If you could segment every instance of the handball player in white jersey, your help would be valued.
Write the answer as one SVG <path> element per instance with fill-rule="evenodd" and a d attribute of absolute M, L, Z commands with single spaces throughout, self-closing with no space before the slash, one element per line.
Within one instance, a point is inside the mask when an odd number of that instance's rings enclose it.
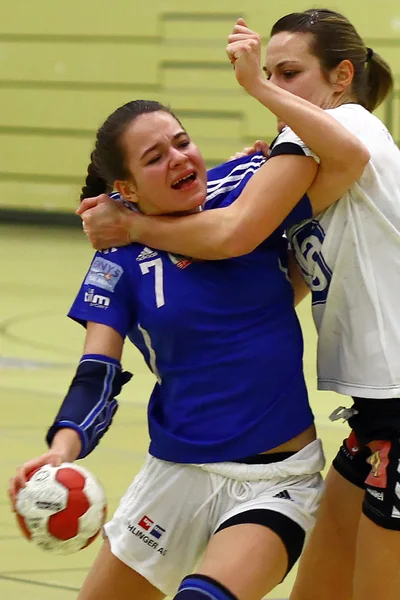
<path fill-rule="evenodd" d="M 365 44 L 349 21 L 340 14 L 322 8 L 284 16 L 273 26 L 263 69 L 269 82 L 261 79 L 258 69 L 260 38 L 240 19 L 229 39 L 228 53 L 233 63 L 244 51 L 248 61 L 254 60 L 253 78 L 237 78 L 252 96 L 274 111 L 276 85 L 324 109 L 358 138 L 370 152 L 370 160 L 361 177 L 350 187 L 336 175 L 332 179 L 321 164 L 319 178 L 308 192 L 315 218 L 301 222 L 287 232 L 300 269 L 312 292 L 313 309 L 318 335 L 318 380 L 320 389 L 336 391 L 354 399 L 348 410 L 340 408 L 331 417 L 348 419 L 352 431 L 341 447 L 329 473 L 317 524 L 301 560 L 292 600 L 398 599 L 400 587 L 400 339 L 399 297 L 400 247 L 400 152 L 386 128 L 371 112 L 386 98 L 393 85 L 390 69 L 383 59 Z M 173 222 L 160 219 L 156 224 L 145 218 L 131 216 L 124 220 L 123 235 L 110 222 L 121 223 L 113 214 L 113 207 L 98 207 L 89 215 L 87 232 L 93 244 L 124 243 L 124 239 L 136 239 L 153 246 L 202 258 L 220 258 L 249 252 L 274 229 L 277 206 L 271 197 L 263 203 L 250 202 L 240 210 L 216 211 Z M 299 151 L 318 153 L 316 140 L 306 141 L 308 132 L 298 127 L 295 134 L 285 123 L 284 115 L 280 114 L 280 133 L 271 150 L 296 146 Z"/>

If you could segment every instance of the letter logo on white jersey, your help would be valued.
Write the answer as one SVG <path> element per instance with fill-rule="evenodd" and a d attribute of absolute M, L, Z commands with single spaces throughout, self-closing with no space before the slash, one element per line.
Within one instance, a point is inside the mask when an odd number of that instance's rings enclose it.
<path fill-rule="evenodd" d="M 305 277 L 312 292 L 312 300 L 313 304 L 325 304 L 332 276 L 332 272 L 326 263 L 323 256 L 321 248 L 325 237 L 325 232 L 318 221 L 314 220 L 305 222 L 291 230 L 289 236 L 296 258 L 297 262 Z"/>

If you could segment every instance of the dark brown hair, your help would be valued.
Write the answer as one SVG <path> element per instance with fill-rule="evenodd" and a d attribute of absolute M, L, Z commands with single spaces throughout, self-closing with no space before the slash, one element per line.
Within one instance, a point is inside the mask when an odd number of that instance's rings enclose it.
<path fill-rule="evenodd" d="M 160 111 L 170 114 L 180 123 L 176 116 L 169 108 L 156 101 L 140 100 L 134 100 L 120 107 L 109 116 L 97 132 L 95 147 L 91 155 L 91 161 L 88 167 L 85 185 L 82 189 L 80 200 L 112 191 L 114 180 L 128 180 L 130 175 L 125 162 L 125 153 L 120 141 L 123 134 L 132 122 L 141 115 Z"/>
<path fill-rule="evenodd" d="M 380 105 L 393 87 L 393 79 L 390 67 L 379 55 L 367 48 L 363 40 L 348 19 L 339 13 L 326 9 L 310 9 L 300 13 L 291 13 L 278 20 L 271 29 L 271 36 L 281 32 L 310 33 L 313 37 L 310 48 L 311 53 L 318 58 L 323 72 L 327 78 L 330 71 L 338 65 L 342 60 L 348 60 L 353 64 L 354 70 L 352 89 L 357 101 L 371 112 Z"/>

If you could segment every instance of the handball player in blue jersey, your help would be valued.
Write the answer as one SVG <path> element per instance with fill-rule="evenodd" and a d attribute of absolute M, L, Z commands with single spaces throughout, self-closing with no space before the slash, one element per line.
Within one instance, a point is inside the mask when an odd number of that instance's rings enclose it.
<path fill-rule="evenodd" d="M 155 249 L 138 243 L 96 252 L 68 316 L 87 327 L 84 351 L 71 385 L 47 436 L 51 451 L 21 466 L 11 484 L 11 497 L 34 466 L 83 458 L 93 450 L 112 421 L 121 387 L 130 378 L 121 368 L 122 347 L 127 337 L 140 351 L 157 379 L 148 406 L 150 442 L 148 458 L 105 529 L 106 540 L 79 596 L 79 600 L 129 599 L 154 600 L 170 595 L 179 600 L 258 600 L 280 583 L 300 555 L 306 531 L 313 525 L 321 491 L 324 456 L 316 435 L 302 370 L 303 340 L 294 308 L 293 288 L 288 275 L 287 243 L 283 233 L 285 228 L 312 215 L 306 191 L 317 173 L 317 162 L 303 155 L 302 168 L 282 181 L 283 217 L 273 233 L 252 252 L 242 257 L 216 261 L 201 261 Z M 211 170 L 207 175 L 203 159 L 184 128 L 169 109 L 153 101 L 133 101 L 115 111 L 99 130 L 82 197 L 116 189 L 120 195 L 112 200 L 116 206 L 122 203 L 149 216 L 164 215 L 187 218 L 193 213 L 227 208 L 250 194 L 268 195 L 268 182 L 258 181 L 253 172 L 262 173 L 268 162 L 260 153 L 236 159 Z M 292 99 L 285 119 L 300 115 L 306 121 L 313 111 L 312 128 L 331 124 L 323 111 L 311 109 L 299 99 Z M 327 143 L 334 147 L 343 132 L 335 124 L 327 133 Z M 286 149 L 280 148 L 268 161 L 279 160 Z M 281 107 L 284 111 L 288 97 L 282 92 Z M 350 143 L 344 133 L 342 155 Z M 344 166 L 348 178 L 355 167 Z"/>

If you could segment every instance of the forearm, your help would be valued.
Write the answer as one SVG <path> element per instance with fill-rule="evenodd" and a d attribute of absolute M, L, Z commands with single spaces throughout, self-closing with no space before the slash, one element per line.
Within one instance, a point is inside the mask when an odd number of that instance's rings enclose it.
<path fill-rule="evenodd" d="M 235 244 L 235 229 L 239 222 L 237 218 L 235 206 L 232 205 L 228 207 L 205 211 L 200 214 L 191 215 L 183 217 L 149 217 L 141 216 L 139 220 L 133 214 L 132 223 L 132 237 L 139 242 L 148 246 L 178 254 L 182 254 L 204 260 L 216 260 L 225 259 L 235 255 L 236 251 Z"/>
<path fill-rule="evenodd" d="M 258 78 L 247 92 L 270 110 L 292 129 L 296 134 L 319 158 L 322 163 L 339 163 L 347 168 L 350 164 L 354 170 L 359 163 L 363 168 L 369 159 L 369 152 L 360 141 L 335 119 L 319 107 L 287 91 L 282 89 L 268 81 Z"/>
<path fill-rule="evenodd" d="M 300 200 L 313 182 L 317 169 L 316 163 L 311 157 L 285 155 L 266 162 L 251 178 L 242 190 L 238 198 L 231 204 L 223 208 L 217 208 L 181 218 L 132 216 L 132 225 L 131 238 L 151 247 L 206 260 L 216 260 L 244 255 L 250 252 L 266 239 L 279 226 Z"/>
<path fill-rule="evenodd" d="M 58 453 L 62 458 L 63 462 L 72 462 L 76 460 L 81 451 L 81 440 L 79 434 L 74 429 L 66 428 L 62 428 L 56 432 L 51 444 L 51 449 Z"/>

